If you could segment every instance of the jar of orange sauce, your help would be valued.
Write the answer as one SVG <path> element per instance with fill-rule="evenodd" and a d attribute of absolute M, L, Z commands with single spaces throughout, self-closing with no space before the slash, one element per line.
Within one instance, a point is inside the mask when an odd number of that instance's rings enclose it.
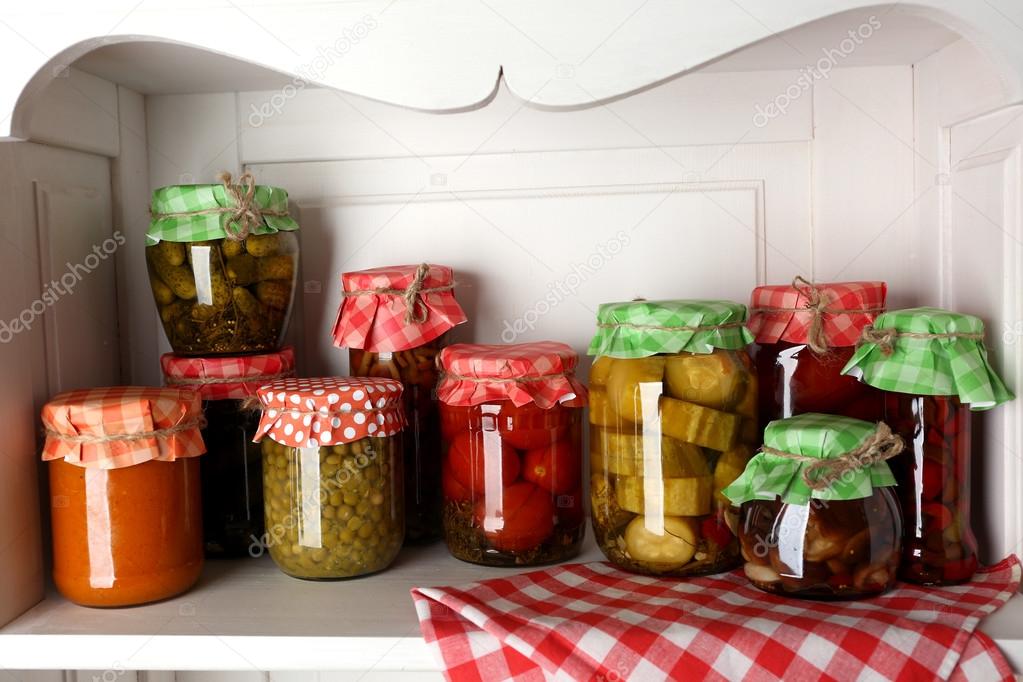
<path fill-rule="evenodd" d="M 130 606 L 168 598 L 186 591 L 197 581 L 203 564 L 202 523 L 198 456 L 206 451 L 199 431 L 204 423 L 199 395 L 188 390 L 135 387 L 117 387 L 82 390 L 60 394 L 43 407 L 42 417 L 47 439 L 42 459 L 49 462 L 49 472 L 55 584 L 61 595 L 80 605 L 102 607 Z"/>

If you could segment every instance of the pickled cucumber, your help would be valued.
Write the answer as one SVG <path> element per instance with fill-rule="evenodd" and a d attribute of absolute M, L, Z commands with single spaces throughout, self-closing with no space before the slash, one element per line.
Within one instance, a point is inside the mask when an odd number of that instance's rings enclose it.
<path fill-rule="evenodd" d="M 710 354 L 680 354 L 667 358 L 665 365 L 665 381 L 669 394 L 676 399 L 720 410 L 728 410 L 736 403 L 745 384 L 746 371 L 737 365 L 731 353 L 718 351 Z"/>
<path fill-rule="evenodd" d="M 150 280 L 151 287 L 156 301 L 159 306 L 164 306 L 173 303 L 176 297 L 173 291 L 161 280 L 157 277 L 151 275 Z"/>
<path fill-rule="evenodd" d="M 173 265 L 157 247 L 168 242 L 161 242 L 150 250 L 150 261 L 159 280 L 168 286 L 178 298 L 188 300 L 195 299 L 197 294 L 194 278 L 190 269 L 184 264 Z"/>
<path fill-rule="evenodd" d="M 626 476 L 619 477 L 616 487 L 617 501 L 621 508 L 638 514 L 651 513 L 660 513 L 667 516 L 699 516 L 709 513 L 713 487 L 713 477 L 708 475 L 682 478 L 665 478 L 662 482 L 663 499 L 659 505 L 656 500 L 651 500 L 651 508 L 647 510 L 644 486 L 646 479 L 640 477 Z"/>
<path fill-rule="evenodd" d="M 268 280 L 291 280 L 294 275 L 294 260 L 290 255 L 284 254 L 256 258 L 257 272 L 256 278 L 261 281 Z"/>
<path fill-rule="evenodd" d="M 163 240 L 152 247 L 162 260 L 171 266 L 179 266 L 184 264 L 186 257 L 185 244 L 181 242 L 175 242 Z"/>
<path fill-rule="evenodd" d="M 721 451 L 729 450 L 735 444 L 740 422 L 740 416 L 663 396 L 660 401 L 661 425 L 663 432 L 672 437 L 682 441 Z"/>
<path fill-rule="evenodd" d="M 226 262 L 226 274 L 231 283 L 237 285 L 246 286 L 255 283 L 259 278 L 257 271 L 257 259 L 246 253 L 242 253 L 228 258 Z"/>
<path fill-rule="evenodd" d="M 283 310 L 287 308 L 290 302 L 291 292 L 291 288 L 290 283 L 278 281 L 262 281 L 257 283 L 256 288 L 256 295 L 259 301 L 272 308 Z"/>
<path fill-rule="evenodd" d="M 225 257 L 229 258 L 233 258 L 245 252 L 245 244 L 244 240 L 227 239 L 223 240 L 222 251 Z"/>
<path fill-rule="evenodd" d="M 642 435 L 620 433 L 612 430 L 593 428 L 591 435 L 591 448 L 596 468 L 614 474 L 632 476 L 644 476 L 646 455 L 656 455 L 656 452 L 644 453 L 645 440 Z M 660 454 L 661 476 L 669 478 L 704 476 L 710 473 L 702 448 L 664 436 L 661 439 Z"/>
<path fill-rule="evenodd" d="M 621 359 L 612 363 L 608 374 L 606 388 L 610 407 L 620 418 L 636 423 L 642 423 L 645 409 L 653 417 L 656 413 L 656 401 L 661 392 L 662 382 L 664 375 L 665 359 L 659 355 L 645 358 Z"/>
<path fill-rule="evenodd" d="M 251 235 L 246 238 L 245 243 L 245 248 L 250 255 L 257 257 L 263 257 L 278 254 L 281 250 L 282 244 L 279 234 L 267 234 L 263 235 Z"/>

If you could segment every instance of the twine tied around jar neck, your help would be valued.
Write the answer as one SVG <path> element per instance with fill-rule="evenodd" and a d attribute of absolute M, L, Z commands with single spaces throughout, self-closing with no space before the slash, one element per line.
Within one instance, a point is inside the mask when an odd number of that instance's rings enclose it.
<path fill-rule="evenodd" d="M 186 431 L 205 428 L 207 424 L 206 418 L 201 415 L 192 419 L 167 428 L 124 434 L 92 435 L 67 435 L 51 429 L 44 429 L 45 435 L 67 443 L 91 445 L 118 442 L 124 442 L 167 437 Z"/>
<path fill-rule="evenodd" d="M 869 325 L 863 329 L 858 345 L 869 343 L 875 344 L 886 357 L 893 354 L 896 341 L 900 338 L 923 339 L 963 339 L 979 341 L 983 341 L 984 333 L 929 333 L 901 332 L 894 328 L 885 328 L 879 329 Z"/>
<path fill-rule="evenodd" d="M 713 325 L 685 326 L 680 325 L 674 326 L 650 325 L 646 325 L 627 323 L 608 323 L 598 324 L 597 327 L 603 329 L 618 329 L 622 328 L 627 329 L 643 330 L 666 331 L 677 331 L 702 332 L 744 327 L 745 322 L 730 322 L 725 324 Z"/>
<path fill-rule="evenodd" d="M 402 297 L 406 307 L 404 320 L 405 324 L 423 324 L 428 320 L 429 310 L 422 299 L 422 295 L 454 290 L 455 283 L 434 287 L 423 287 L 430 268 L 429 263 L 421 263 L 417 268 L 412 282 L 405 289 L 387 288 L 347 291 L 341 293 L 343 298 L 365 295 L 392 295 Z"/>
<path fill-rule="evenodd" d="M 892 433 L 888 425 L 882 422 L 877 425 L 874 432 L 856 448 L 833 458 L 823 459 L 790 453 L 763 445 L 760 450 L 764 453 L 809 464 L 802 472 L 802 479 L 811 490 L 818 491 L 826 489 L 848 472 L 861 470 L 892 458 L 901 453 L 906 445 L 899 435 Z"/>
<path fill-rule="evenodd" d="M 165 376 L 165 383 L 169 386 L 197 386 L 231 384 L 253 384 L 257 383 L 264 384 L 279 379 L 287 378 L 295 376 L 295 372 L 291 370 L 285 372 L 268 374 L 223 378 L 189 377 L 175 377 Z"/>
<path fill-rule="evenodd" d="M 442 381 L 446 379 L 484 384 L 523 383 L 530 383 L 546 381 L 553 378 L 564 377 L 571 377 L 575 375 L 574 370 L 547 374 L 536 376 L 514 377 L 503 378 L 497 377 L 478 377 L 458 374 L 441 369 L 439 380 Z M 437 365 L 440 369 L 440 358 L 438 355 Z"/>

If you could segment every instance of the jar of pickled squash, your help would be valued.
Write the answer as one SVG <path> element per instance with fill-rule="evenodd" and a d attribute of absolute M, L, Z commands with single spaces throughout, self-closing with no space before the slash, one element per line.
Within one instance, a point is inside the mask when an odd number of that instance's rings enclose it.
<path fill-rule="evenodd" d="M 756 340 L 753 350 L 760 392 L 758 406 L 760 428 L 764 429 L 769 422 L 807 412 L 839 414 L 872 422 L 880 421 L 883 416 L 883 392 L 840 373 L 852 354 L 861 333 L 885 308 L 887 284 L 880 282 L 811 283 L 798 276 L 791 285 L 761 286 L 752 292 L 749 327 Z"/>
<path fill-rule="evenodd" d="M 204 423 L 199 395 L 187 390 L 134 387 L 117 387 L 72 391 L 55 396 L 41 411 L 46 438 L 42 459 L 49 462 L 54 581 L 59 592 L 71 601 L 84 606 L 107 607 L 131 606 L 165 599 L 186 591 L 198 580 L 203 563 L 202 526 L 198 456 L 206 451 L 199 431 Z"/>
<path fill-rule="evenodd" d="M 280 188 L 255 185 L 252 175 L 246 172 L 235 185 L 228 174 L 222 174 L 222 184 L 167 186 L 154 191 L 151 206 L 152 218 L 147 236 L 146 255 L 151 287 L 168 340 L 175 354 L 197 356 L 269 352 L 278 351 L 287 328 L 297 278 L 298 256 L 297 223 L 289 216 L 287 192 Z"/>
<path fill-rule="evenodd" d="M 402 385 L 395 380 L 370 378 L 283 379 L 260 387 L 258 394 L 263 410 L 256 438 L 262 445 L 265 518 L 265 545 L 280 570 L 293 577 L 317 580 L 348 578 L 382 571 L 392 563 L 402 545 L 404 530 L 401 435 L 405 422 L 401 399 Z"/>
<path fill-rule="evenodd" d="M 737 512 L 720 492 L 743 471 L 757 444 L 757 378 L 745 346 L 753 339 L 745 327 L 746 307 L 732 302 L 674 300 L 602 304 L 598 311 L 598 331 L 590 345 L 589 354 L 597 356 L 590 373 L 590 440 L 592 517 L 598 545 L 613 564 L 630 571 L 659 575 L 686 576 L 717 573 L 739 565 L 739 546 L 734 534 Z"/>
<path fill-rule="evenodd" d="M 260 410 L 250 404 L 260 386 L 294 374 L 294 353 L 290 347 L 279 352 L 231 357 L 193 357 L 165 354 L 161 359 L 165 385 L 196 390 L 202 399 L 207 425 L 201 432 L 208 454 L 199 461 L 203 502 L 203 531 L 206 556 L 212 558 L 244 557 L 256 553 L 264 531 L 263 487 L 260 446 L 252 442 L 260 419 Z"/>
<path fill-rule="evenodd" d="M 883 423 L 876 424 L 834 415 L 807 413 L 768 424 L 762 450 L 754 456 L 741 476 L 724 490 L 725 496 L 741 507 L 739 530 L 746 575 L 755 586 L 765 591 L 799 597 L 826 599 L 849 599 L 879 595 L 894 585 L 900 556 L 902 518 L 893 488 L 896 480 L 885 461 L 900 454 L 905 442 Z"/>
<path fill-rule="evenodd" d="M 582 491 L 582 413 L 588 392 L 574 375 L 578 355 L 568 346 L 554 341 L 508 345 L 455 344 L 441 351 L 442 376 L 438 387 L 445 452 L 442 468 L 444 538 L 451 554 L 464 561 L 490 566 L 531 566 L 565 560 L 577 555 L 585 531 Z"/>
<path fill-rule="evenodd" d="M 977 543 L 970 524 L 971 411 L 987 410 L 1014 398 L 990 365 L 984 343 L 984 324 L 979 318 L 933 308 L 918 308 L 885 313 L 863 332 L 860 345 L 842 372 L 889 393 L 885 395 L 885 420 L 906 442 L 906 452 L 892 460 L 906 520 L 900 576 L 905 581 L 928 585 L 949 585 L 968 581 L 978 568 Z"/>
<path fill-rule="evenodd" d="M 342 300 L 333 332 L 334 345 L 349 348 L 350 372 L 352 376 L 386 377 L 401 381 L 408 424 L 403 433 L 406 543 L 422 543 L 441 537 L 441 444 L 439 414 L 435 392 L 438 376 L 436 359 L 449 329 L 467 320 L 453 293 L 454 279 L 451 267 L 424 264 L 385 267 L 342 274 Z"/>

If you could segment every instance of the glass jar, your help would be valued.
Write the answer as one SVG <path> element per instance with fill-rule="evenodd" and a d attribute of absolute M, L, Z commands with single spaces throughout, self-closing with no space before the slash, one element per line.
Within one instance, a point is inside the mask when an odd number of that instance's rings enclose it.
<path fill-rule="evenodd" d="M 582 487 L 582 414 L 587 391 L 573 379 L 577 355 L 565 344 L 545 342 L 502 346 L 458 344 L 441 351 L 441 363 L 445 373 L 439 386 L 441 419 L 445 453 L 442 466 L 444 540 L 453 556 L 464 561 L 491 566 L 533 566 L 566 560 L 578 554 L 585 530 Z"/>
<path fill-rule="evenodd" d="M 720 492 L 744 470 L 758 439 L 756 420 L 757 380 L 746 346 L 753 339 L 745 328 L 746 306 L 726 301 L 642 301 L 602 304 L 598 311 L 598 330 L 588 351 L 597 357 L 591 369 L 590 447 L 592 520 L 598 546 L 613 564 L 630 571 L 655 575 L 690 576 L 722 572 L 740 564 L 739 544 L 734 534 L 738 512 Z"/>
<path fill-rule="evenodd" d="M 317 580 L 348 578 L 383 571 L 393 562 L 402 544 L 404 532 L 401 437 L 404 419 L 401 407 L 401 383 L 386 379 L 328 378 L 305 380 L 282 380 L 262 387 L 258 392 L 264 409 L 259 430 L 262 448 L 266 531 L 264 541 L 277 567 L 292 577 Z"/>
<path fill-rule="evenodd" d="M 878 595 L 895 585 L 903 523 L 893 487 L 896 483 L 886 461 L 900 452 L 904 442 L 885 425 L 828 414 L 806 413 L 769 423 L 761 450 L 750 462 L 740 477 L 723 491 L 727 498 L 741 506 L 739 530 L 745 574 L 755 586 L 769 592 L 809 598 L 843 599 Z"/>
<path fill-rule="evenodd" d="M 863 330 L 884 310 L 887 288 L 884 282 L 811 283 L 798 276 L 790 285 L 758 286 L 752 293 L 750 328 L 756 338 L 753 354 L 759 381 L 759 426 L 762 431 L 770 421 L 809 412 L 838 414 L 876 423 L 883 418 L 883 392 L 840 373 L 851 356 Z"/>
<path fill-rule="evenodd" d="M 247 185 L 231 185 L 229 179 L 222 185 L 193 185 L 165 187 L 154 191 L 152 206 L 153 217 L 147 237 L 146 257 L 152 291 L 167 338 L 175 354 L 197 356 L 272 352 L 280 348 L 290 315 L 298 272 L 298 237 L 292 232 L 299 227 L 287 214 L 287 193 L 278 188 L 253 186 L 251 176 L 246 173 Z M 260 209 L 258 220 L 250 213 L 236 218 L 238 202 Z M 209 221 L 219 211 L 224 215 L 211 227 Z M 190 207 L 190 212 L 179 211 L 183 203 Z M 209 213 L 194 215 L 195 210 Z"/>
<path fill-rule="evenodd" d="M 438 407 L 435 392 L 438 376 L 436 360 L 449 330 L 467 320 L 454 295 L 454 274 L 450 266 L 423 264 L 387 267 L 342 273 L 342 299 L 333 333 L 335 346 L 349 348 L 350 372 L 351 376 L 371 376 L 391 378 L 403 382 L 406 415 L 409 423 L 403 435 L 405 489 L 406 543 L 424 543 L 441 537 L 441 444 Z"/>
<path fill-rule="evenodd" d="M 178 390 L 124 387 L 71 392 L 57 396 L 42 409 L 47 436 L 43 459 L 49 461 L 54 581 L 61 595 L 82 606 L 111 607 L 136 605 L 166 599 L 186 591 L 198 580 L 203 563 L 202 527 L 198 456 L 205 450 L 198 430 L 201 423 L 200 402 L 195 394 Z M 147 434 L 132 437 L 139 430 Z"/>

